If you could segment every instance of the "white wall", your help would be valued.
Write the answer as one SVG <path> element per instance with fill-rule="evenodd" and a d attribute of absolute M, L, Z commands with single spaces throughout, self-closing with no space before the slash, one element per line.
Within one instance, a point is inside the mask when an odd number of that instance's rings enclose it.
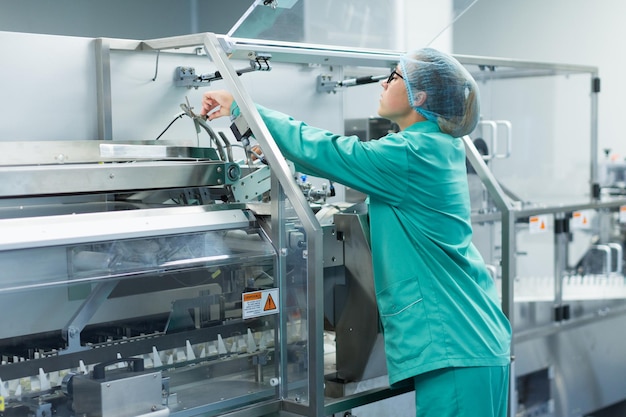
<path fill-rule="evenodd" d="M 452 34 L 454 28 L 451 24 L 455 16 L 453 0 L 440 1 L 424 0 L 398 0 L 396 24 L 399 42 L 396 49 L 403 50 L 411 50 L 426 47 L 433 47 L 449 53 L 452 52 Z"/>
<path fill-rule="evenodd" d="M 0 141 L 55 140 L 97 139 L 96 84 L 96 74 L 94 41 L 86 38 L 53 36 L 7 32 L 0 32 L 0 121 Z"/>
<path fill-rule="evenodd" d="M 527 60 L 598 66 L 601 80 L 601 88 L 599 108 L 599 146 L 601 157 L 603 148 L 611 148 L 623 158 L 626 154 L 626 143 L 622 137 L 623 103 L 626 92 L 622 66 L 626 61 L 621 44 L 626 35 L 626 27 L 623 23 L 623 18 L 626 14 L 626 2 L 616 1 L 593 2 L 582 0 L 479 0 L 454 26 L 454 53 L 505 57 Z M 570 124 L 577 122 L 570 119 Z"/>
<path fill-rule="evenodd" d="M 387 4 L 394 12 L 388 25 L 393 28 L 394 38 L 390 42 L 387 49 L 398 51 L 408 51 L 428 46 L 452 53 L 452 36 L 453 28 L 450 24 L 454 16 L 452 0 L 438 1 L 434 2 L 430 0 L 394 0 Z M 344 117 L 347 119 L 377 116 L 379 98 L 382 88 L 379 83 L 344 89 L 341 93 L 345 96 Z M 381 70 L 377 70 L 368 75 L 376 75 Z M 353 75 L 348 70 L 345 75 L 349 77 Z M 359 73 L 354 76 L 361 76 L 367 74 Z"/>

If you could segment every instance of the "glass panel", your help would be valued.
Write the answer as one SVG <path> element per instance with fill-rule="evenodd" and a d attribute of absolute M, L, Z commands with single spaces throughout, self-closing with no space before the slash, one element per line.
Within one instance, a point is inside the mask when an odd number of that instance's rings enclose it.
<path fill-rule="evenodd" d="M 229 36 L 241 38 L 248 38 L 285 41 L 294 42 L 300 42 L 304 41 L 304 0 L 283 0 L 277 6 L 275 1 L 265 6 L 262 1 L 255 1 L 228 33 Z"/>
<path fill-rule="evenodd" d="M 248 261 L 273 255 L 273 250 L 270 244 L 262 239 L 260 235 L 252 230 L 234 230 L 228 231 L 208 232 L 184 235 L 166 236 L 154 238 L 101 242 L 68 248 L 68 261 L 70 265 L 70 278 L 80 278 L 118 275 L 157 269 L 171 270 L 211 265 L 216 265 Z"/>
<path fill-rule="evenodd" d="M 283 348 L 287 350 L 282 352 L 286 366 L 282 369 L 284 376 L 282 380 L 286 382 L 283 388 L 288 400 L 304 404 L 309 404 L 309 361 L 310 349 L 308 334 L 308 313 L 312 310 L 308 303 L 308 293 L 310 289 L 308 285 L 308 237 L 289 200 L 287 198 L 284 203 L 285 217 L 285 239 L 287 251 L 284 258 L 285 266 L 281 297 L 285 308 L 282 314 L 284 326 L 284 338 L 286 342 Z"/>
<path fill-rule="evenodd" d="M 110 277 L 120 277 L 128 275 L 142 275 L 187 269 L 238 263 L 248 264 L 272 257 L 274 252 L 270 243 L 266 241 L 258 234 L 258 230 L 232 230 L 123 240 L 107 241 L 71 246 L 56 246 L 0 252 L 0 261 L 5 267 L 7 272 L 0 283 L 0 292 L 16 289 L 63 283 L 69 281 L 87 281 Z M 29 262 L 28 259 L 38 259 L 37 263 Z"/>
<path fill-rule="evenodd" d="M 381 49 L 394 49 L 399 30 L 402 26 L 398 21 L 404 19 L 405 7 L 404 1 L 392 0 L 351 0 L 338 2 L 330 0 L 257 0 L 231 29 L 227 35 L 238 38 L 250 38 L 277 41 Z M 449 8 L 431 7 L 425 2 L 419 10 L 419 22 L 442 21 L 440 15 L 444 10 L 450 14 L 443 25 L 421 25 L 426 28 L 421 31 L 422 39 L 434 40 L 478 0 L 451 0 Z"/>
<path fill-rule="evenodd" d="M 167 404 L 171 412 L 196 409 L 197 415 L 211 415 L 276 396 L 278 317 L 278 297 L 250 314 L 245 296 L 260 297 L 278 293 L 275 266 L 275 251 L 258 228 L 242 229 L 162 236 L 0 252 L 0 261 L 5 271 L 0 292 L 4 323 L 0 331 L 0 352 L 3 368 L 1 387 L 12 412 L 27 407 L 28 399 L 49 391 L 60 417 L 80 412 L 90 416 L 97 406 L 87 386 L 99 384 L 95 375 L 88 374 L 101 364 L 121 358 L 128 360 L 105 367 L 106 374 L 123 384 L 126 378 L 149 374 L 161 375 L 164 386 L 163 394 L 160 381 L 155 393 L 159 406 Z M 292 317 L 294 346 L 300 341 L 300 310 L 294 307 L 288 314 Z M 145 371 L 129 370 L 135 360 L 143 364 Z M 70 376 L 74 394 L 62 393 Z M 119 407 L 138 405 L 142 401 L 134 398 Z M 121 408 L 116 415 L 138 415 Z M 51 400 L 41 403 L 39 407 L 50 406 Z"/>
<path fill-rule="evenodd" d="M 532 332 L 536 327 L 549 326 L 555 322 L 591 316 L 591 312 L 623 305 L 624 291 L 623 254 L 623 226 L 618 225 L 617 207 L 606 210 L 594 208 L 590 200 L 591 163 L 593 103 L 589 91 L 590 71 L 574 67 L 493 60 L 495 65 L 464 64 L 478 81 L 481 95 L 481 119 L 476 130 L 470 135 L 487 166 L 512 203 L 512 213 L 524 210 L 525 215 L 516 217 L 514 230 L 508 231 L 514 236 L 513 253 L 507 263 L 515 267 L 511 277 L 514 291 L 513 322 L 516 331 Z M 474 242 L 500 282 L 504 231 L 496 205 L 472 167 L 467 166 L 473 216 Z M 620 177 L 608 170 L 602 182 L 607 196 L 619 188 Z M 581 210 L 563 211 L 566 205 L 581 206 Z M 567 121 L 573 117 L 579 122 L 575 127 Z M 533 161 L 531 170 L 527 161 Z"/>
<path fill-rule="evenodd" d="M 486 163 L 505 191 L 526 206 L 541 204 L 570 204 L 586 202 L 590 197 L 590 143 L 591 118 L 588 73 L 559 75 L 547 68 L 541 68 L 536 72 L 526 69 L 527 77 L 524 72 L 504 65 L 491 67 L 467 66 L 479 83 L 481 102 L 481 121 L 471 136 L 479 151 L 486 154 Z M 491 206 L 488 202 L 481 205 L 474 205 L 473 209 L 484 210 Z M 577 120 L 576 127 L 567 121 L 573 118 Z M 547 76 L 529 76 L 543 73 Z"/>

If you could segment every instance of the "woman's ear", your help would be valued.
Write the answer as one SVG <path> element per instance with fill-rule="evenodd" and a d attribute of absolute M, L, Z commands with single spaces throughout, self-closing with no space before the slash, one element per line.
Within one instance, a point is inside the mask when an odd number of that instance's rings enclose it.
<path fill-rule="evenodd" d="M 426 92 L 422 91 L 421 91 L 416 94 L 415 93 L 413 107 L 420 107 L 425 103 L 427 96 Z"/>

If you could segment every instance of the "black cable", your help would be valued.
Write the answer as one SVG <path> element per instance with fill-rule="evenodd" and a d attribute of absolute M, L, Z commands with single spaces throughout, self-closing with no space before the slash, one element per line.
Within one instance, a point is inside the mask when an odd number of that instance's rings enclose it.
<path fill-rule="evenodd" d="M 182 118 L 182 117 L 184 114 L 185 113 L 180 113 L 182 114 L 177 115 L 168 125 L 157 137 L 155 140 L 159 140 L 162 135 L 171 127 L 176 120 Z"/>

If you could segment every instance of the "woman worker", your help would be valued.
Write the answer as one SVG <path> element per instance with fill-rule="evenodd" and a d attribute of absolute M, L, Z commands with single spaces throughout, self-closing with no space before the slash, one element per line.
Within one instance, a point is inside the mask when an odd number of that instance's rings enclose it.
<path fill-rule="evenodd" d="M 285 157 L 294 162 L 299 171 L 341 183 L 368 195 L 373 266 L 377 302 L 383 327 L 389 381 L 392 386 L 412 381 L 415 388 L 416 413 L 418 417 L 505 417 L 507 413 L 511 331 L 509 323 L 501 309 L 498 294 L 482 258 L 473 244 L 464 146 L 460 137 L 473 132 L 479 117 L 479 102 L 477 85 L 465 68 L 452 57 L 434 49 L 426 48 L 403 56 L 387 80 L 383 81 L 378 114 L 398 124 L 401 130 L 378 139 L 364 142 L 355 136 L 343 136 L 309 126 L 284 114 L 258 106 L 258 111 Z M 239 112 L 231 94 L 225 91 L 209 91 L 204 94 L 202 114 L 208 115 L 209 120 Z"/>

